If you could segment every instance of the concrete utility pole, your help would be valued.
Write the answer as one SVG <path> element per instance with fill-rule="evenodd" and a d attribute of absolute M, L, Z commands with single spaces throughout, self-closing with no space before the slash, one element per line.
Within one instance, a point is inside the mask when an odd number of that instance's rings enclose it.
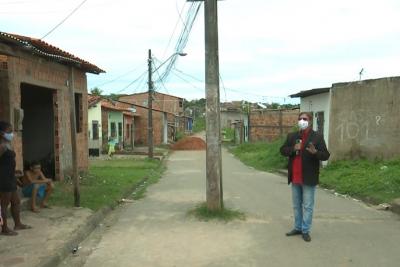
<path fill-rule="evenodd" d="M 187 0 L 187 2 L 195 2 L 199 1 L 204 2 L 205 22 L 205 63 L 206 97 L 206 141 L 207 145 L 206 156 L 206 165 L 207 187 L 206 197 L 208 209 L 214 211 L 223 209 L 223 194 L 222 171 L 221 135 L 220 116 L 220 101 L 219 78 L 219 64 L 218 41 L 218 27 L 217 4 L 217 0 Z"/>
<path fill-rule="evenodd" d="M 223 195 L 222 172 L 221 145 L 220 107 L 219 72 L 218 34 L 217 0 L 204 0 L 205 18 L 205 60 L 206 100 L 206 139 L 207 143 L 206 160 L 207 186 L 207 206 L 209 210 L 221 210 L 223 207 Z"/>
<path fill-rule="evenodd" d="M 152 71 L 152 60 L 151 49 L 149 49 L 148 54 L 148 156 L 151 160 L 153 157 L 153 128 L 152 109 L 153 92 Z"/>
<path fill-rule="evenodd" d="M 74 81 L 74 71 L 72 65 L 70 68 L 69 82 L 70 96 L 70 124 L 71 136 L 72 158 L 72 167 L 73 171 L 72 173 L 74 192 L 74 203 L 75 207 L 80 207 L 80 193 L 79 182 L 78 165 L 77 152 L 76 125 L 75 104 Z"/>

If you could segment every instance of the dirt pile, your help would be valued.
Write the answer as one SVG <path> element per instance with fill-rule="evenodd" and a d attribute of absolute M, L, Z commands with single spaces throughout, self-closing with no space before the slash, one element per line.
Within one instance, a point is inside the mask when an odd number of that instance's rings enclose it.
<path fill-rule="evenodd" d="M 171 147 L 172 150 L 204 150 L 206 149 L 206 145 L 205 141 L 200 138 L 196 137 L 186 137 L 176 142 L 178 143 L 173 144 Z"/>

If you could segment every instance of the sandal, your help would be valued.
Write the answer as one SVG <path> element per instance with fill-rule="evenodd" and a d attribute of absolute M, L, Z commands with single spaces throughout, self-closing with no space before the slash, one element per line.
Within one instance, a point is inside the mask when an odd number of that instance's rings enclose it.
<path fill-rule="evenodd" d="M 28 225 L 22 224 L 18 226 L 16 226 L 15 225 L 14 230 L 19 230 L 32 229 L 32 227 Z"/>

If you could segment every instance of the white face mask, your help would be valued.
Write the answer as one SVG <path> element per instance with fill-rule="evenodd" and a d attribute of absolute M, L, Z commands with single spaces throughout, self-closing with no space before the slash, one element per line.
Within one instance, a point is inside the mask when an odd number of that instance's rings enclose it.
<path fill-rule="evenodd" d="M 4 133 L 4 139 L 5 139 L 10 142 L 12 141 L 14 136 L 13 133 Z"/>
<path fill-rule="evenodd" d="M 309 124 L 309 122 L 302 119 L 298 121 L 298 125 L 301 130 L 306 130 L 304 129 L 308 128 Z"/>

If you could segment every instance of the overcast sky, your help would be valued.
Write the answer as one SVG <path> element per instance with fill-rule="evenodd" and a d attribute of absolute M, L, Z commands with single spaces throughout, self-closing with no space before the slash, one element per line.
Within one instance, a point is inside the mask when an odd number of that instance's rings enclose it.
<path fill-rule="evenodd" d="M 219 42 L 221 83 L 221 101 L 244 100 L 255 102 L 289 102 L 288 95 L 304 90 L 329 86 L 333 83 L 358 80 L 360 70 L 364 67 L 363 79 L 400 75 L 400 21 L 400 0 L 262 0 L 228 0 L 219 2 Z M 185 17 L 189 4 L 182 0 L 87 0 L 79 10 L 43 40 L 103 68 L 108 73 L 97 75 L 88 74 L 88 88 L 99 86 L 105 93 L 132 93 L 146 91 L 146 76 L 127 87 L 133 81 L 146 71 L 148 50 L 152 48 L 153 56 L 162 62 L 172 54 L 182 27 L 182 21 L 179 16 Z M 0 31 L 41 38 L 83 1 L 81 0 L 57 1 L 52 0 L 0 0 Z M 155 84 L 158 91 L 192 99 L 204 97 L 204 11 L 202 7 L 191 32 L 185 52 L 189 55 L 178 59 L 175 69 L 164 84 Z M 115 79 L 128 72 L 125 76 Z"/>

